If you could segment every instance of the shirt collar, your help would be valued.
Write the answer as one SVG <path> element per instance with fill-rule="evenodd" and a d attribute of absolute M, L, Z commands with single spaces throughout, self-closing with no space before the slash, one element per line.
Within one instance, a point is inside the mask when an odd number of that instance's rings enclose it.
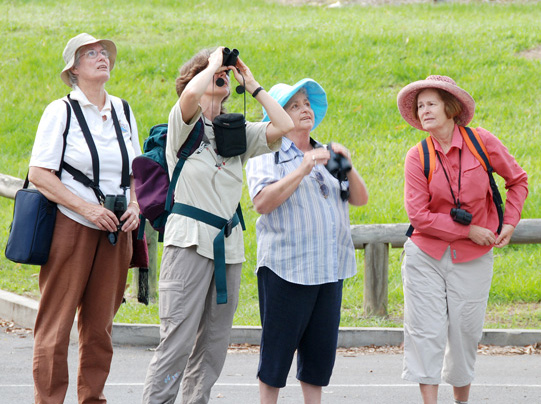
<path fill-rule="evenodd" d="M 300 154 L 304 154 L 297 148 L 292 140 L 284 136 L 282 139 L 282 144 L 281 148 L 282 152 L 287 153 L 293 148 Z M 311 145 L 315 148 L 323 146 L 318 142 L 312 138 L 310 138 L 310 141 Z"/>
<path fill-rule="evenodd" d="M 82 90 L 76 85 L 75 85 L 70 93 L 70 97 L 74 100 L 78 101 L 81 106 L 89 106 L 93 105 L 97 108 L 98 107 L 90 102 Z M 111 103 L 109 94 L 104 89 L 106 98 L 105 102 L 104 107 L 100 112 L 111 111 Z"/>
<path fill-rule="evenodd" d="M 294 144 L 292 140 L 284 136 L 283 138 L 282 136 L 282 143 L 281 148 L 282 152 L 287 153 L 294 147 Z M 296 147 L 295 148 L 296 150 Z"/>
<path fill-rule="evenodd" d="M 456 147 L 460 149 L 462 149 L 463 145 L 463 139 L 461 133 L 460 135 L 460 130 L 458 125 L 455 124 L 453 133 L 452 146 L 452 147 Z"/>
<path fill-rule="evenodd" d="M 458 125 L 456 124 L 455 123 L 452 137 L 451 148 L 455 147 L 459 149 L 462 149 L 463 145 L 463 139 Z M 443 153 L 443 150 L 440 145 L 438 141 L 433 138 L 434 142 L 433 141 L 435 150 L 437 150 Z"/>

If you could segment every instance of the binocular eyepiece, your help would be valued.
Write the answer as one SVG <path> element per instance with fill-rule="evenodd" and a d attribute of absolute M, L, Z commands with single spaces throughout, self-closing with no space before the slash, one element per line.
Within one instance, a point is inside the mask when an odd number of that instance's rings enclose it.
<path fill-rule="evenodd" d="M 225 47 L 223 50 L 223 66 L 235 66 L 239 55 L 239 50 L 235 49 L 230 50 L 229 48 Z"/>

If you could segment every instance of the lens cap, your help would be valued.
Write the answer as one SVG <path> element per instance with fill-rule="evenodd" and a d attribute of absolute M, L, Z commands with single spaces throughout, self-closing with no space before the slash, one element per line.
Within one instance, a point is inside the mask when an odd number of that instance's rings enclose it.
<path fill-rule="evenodd" d="M 112 246 L 116 245 L 118 239 L 118 235 L 117 232 L 109 232 L 107 236 L 107 237 Z"/>

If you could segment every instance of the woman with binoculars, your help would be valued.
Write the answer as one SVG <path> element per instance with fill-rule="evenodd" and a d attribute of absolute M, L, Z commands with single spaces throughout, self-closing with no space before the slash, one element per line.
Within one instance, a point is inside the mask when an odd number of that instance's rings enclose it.
<path fill-rule="evenodd" d="M 398 108 L 404 119 L 411 125 L 430 134 L 422 148 L 413 147 L 408 151 L 405 163 L 405 208 L 414 229 L 404 246 L 405 256 L 402 266 L 404 297 L 404 366 L 402 378 L 419 383 L 424 404 L 437 403 L 438 386 L 442 379 L 453 386 L 455 403 L 467 403 L 473 378 L 477 347 L 481 336 L 492 276 L 493 259 L 492 248 L 507 245 L 520 218 L 523 205 L 528 193 L 527 175 L 499 139 L 483 128 L 464 128 L 474 117 L 475 103 L 472 97 L 447 76 L 429 76 L 426 80 L 416 81 L 403 88 L 398 95 Z M 507 191 L 505 213 L 501 214 L 497 188 L 491 187 L 489 175 L 469 146 L 472 142 L 468 130 L 484 149 L 493 170 L 504 178 Z M 429 150 L 429 141 L 433 146 L 432 156 L 423 150 Z M 428 158 L 432 167 L 425 170 Z"/>
<path fill-rule="evenodd" d="M 213 51 L 206 49 L 199 52 L 181 67 L 175 86 L 179 97 L 169 115 L 166 156 L 170 174 L 179 160 L 178 152 L 187 140 L 200 135 L 191 149 L 193 153 L 187 158 L 175 188 L 173 209 L 167 220 L 164 237 L 164 247 L 159 281 L 161 341 L 149 366 L 143 394 L 143 403 L 174 403 L 182 381 L 182 403 L 205 403 L 209 401 L 210 392 L 222 369 L 226 356 L 233 319 L 237 305 L 244 251 L 242 231 L 237 212 L 242 193 L 243 165 L 248 158 L 279 149 L 282 136 L 293 127 L 291 120 L 282 108 L 258 83 L 247 66 L 238 56 L 238 51 L 220 47 Z M 228 130 L 220 129 L 222 143 L 217 142 L 217 122 L 227 121 L 233 114 L 224 115 L 224 104 L 230 95 L 230 70 L 249 93 L 269 112 L 270 122 L 243 123 Z M 224 228 L 220 229 L 204 220 L 209 216 L 224 222 Z"/>
<path fill-rule="evenodd" d="M 97 39 L 84 32 L 71 39 L 64 48 L 63 57 L 66 64 L 61 74 L 62 81 L 73 89 L 68 96 L 54 101 L 45 109 L 39 124 L 30 162 L 29 179 L 44 196 L 57 204 L 58 209 L 48 262 L 41 267 L 39 278 L 41 297 L 34 332 L 34 365 L 35 403 L 63 403 L 68 386 L 68 369 L 67 356 L 71 330 L 76 312 L 79 338 L 79 358 L 77 388 L 80 403 L 105 402 L 103 392 L 113 354 L 111 332 L 114 317 L 123 299 L 132 251 L 132 231 L 139 226 L 139 209 L 132 184 L 131 161 L 141 153 L 136 123 L 131 110 L 126 117 L 122 100 L 107 93 L 105 87 L 116 60 L 117 49 L 113 41 Z M 121 212 L 116 213 L 104 207 L 105 195 L 118 196 Z M 82 176 L 92 183 L 92 189 L 80 181 Z M 108 237 L 117 234 L 114 240 Z M 92 153 L 91 143 L 96 153 Z"/>
<path fill-rule="evenodd" d="M 301 384 L 305 403 L 321 403 L 322 386 L 329 384 L 335 359 L 340 318 L 343 280 L 356 274 L 355 253 L 350 231 L 349 204 L 360 206 L 367 203 L 368 193 L 362 178 L 352 166 L 350 154 L 344 146 L 332 143 L 327 149 L 311 138 L 311 133 L 321 122 L 327 111 L 327 95 L 318 83 L 310 79 L 304 79 L 292 86 L 281 83 L 274 86 L 268 93 L 282 106 L 293 121 L 295 127 L 285 135 L 280 151 L 250 159 L 246 168 L 249 191 L 255 208 L 261 215 L 256 224 L 258 251 L 257 273 L 262 332 L 258 373 L 261 404 L 277 403 L 280 388 L 284 387 L 296 350 L 297 354 L 297 377 Z M 268 111 L 264 111 L 263 122 L 269 119 Z"/>

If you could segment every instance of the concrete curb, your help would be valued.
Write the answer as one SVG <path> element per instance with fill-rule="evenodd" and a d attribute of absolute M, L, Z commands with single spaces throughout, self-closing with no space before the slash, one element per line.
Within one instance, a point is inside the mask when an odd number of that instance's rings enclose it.
<path fill-rule="evenodd" d="M 403 328 L 340 328 L 338 342 L 338 346 L 347 348 L 372 345 L 379 346 L 396 346 L 401 344 L 403 340 Z M 21 327 L 33 328 L 38 308 L 38 302 L 32 299 L 1 290 L 0 291 L 0 317 L 12 321 Z M 157 346 L 159 342 L 159 325 L 149 324 L 126 324 L 114 323 L 113 328 L 113 343 L 120 345 L 151 346 Z M 524 346 L 541 343 L 541 330 L 513 329 L 484 329 L 481 344 L 501 346 Z M 259 345 L 261 333 L 261 328 L 257 326 L 234 326 L 231 333 L 230 344 L 244 344 Z M 74 324 L 71 335 L 72 339 L 77 340 L 76 324 Z"/>

